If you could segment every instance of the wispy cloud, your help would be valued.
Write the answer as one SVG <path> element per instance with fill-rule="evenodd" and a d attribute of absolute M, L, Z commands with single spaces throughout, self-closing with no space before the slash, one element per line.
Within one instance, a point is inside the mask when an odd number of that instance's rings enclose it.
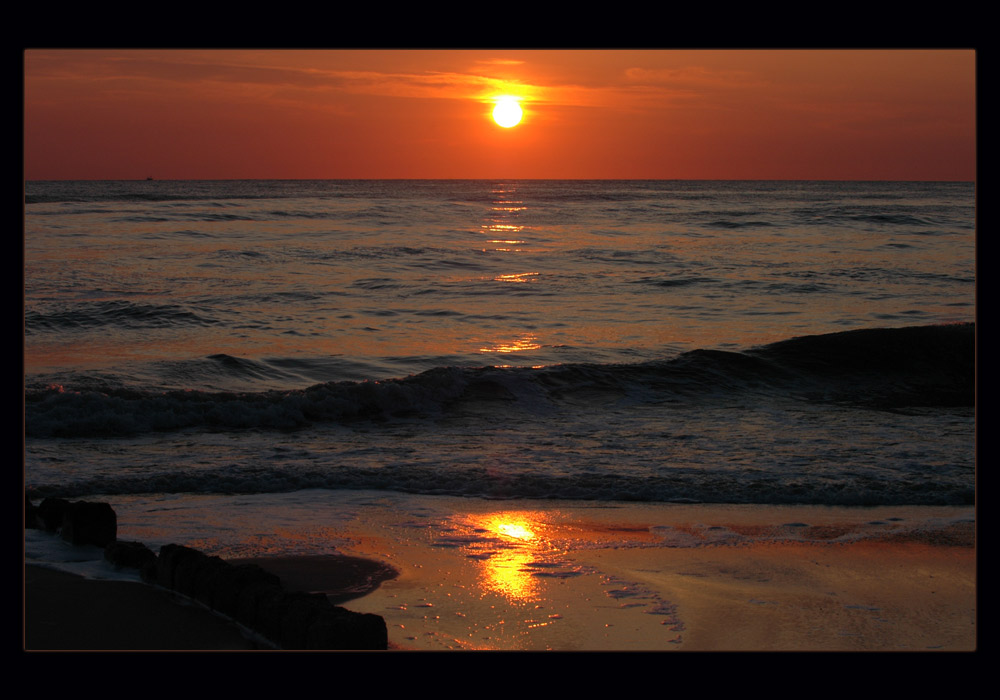
<path fill-rule="evenodd" d="M 517 66 L 525 64 L 525 60 L 496 58 L 494 59 L 477 60 L 475 63 L 490 66 Z"/>
<path fill-rule="evenodd" d="M 408 98 L 488 101 L 501 94 L 514 94 L 529 102 L 568 106 L 634 107 L 653 99 L 682 98 L 697 95 L 691 86 L 699 80 L 718 85 L 724 79 L 686 70 L 629 69 L 618 83 L 597 85 L 511 78 L 511 68 L 522 67 L 530 77 L 530 67 L 522 60 L 502 58 L 472 61 L 472 71 L 425 70 L 343 69 L 330 65 L 338 56 L 318 53 L 315 62 L 295 61 L 279 52 L 159 51 L 71 51 L 36 52 L 27 60 L 27 69 L 35 85 L 72 82 L 78 94 L 89 94 L 96 99 L 133 94 L 157 95 L 180 91 L 210 99 L 274 99 L 305 102 L 320 96 L 319 106 L 341 94 Z"/>

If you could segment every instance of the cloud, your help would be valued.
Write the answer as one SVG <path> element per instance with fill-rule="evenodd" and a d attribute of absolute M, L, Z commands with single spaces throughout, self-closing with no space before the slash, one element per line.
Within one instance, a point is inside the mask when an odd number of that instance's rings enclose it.
<path fill-rule="evenodd" d="M 478 64 L 501 66 L 516 66 L 525 64 L 525 61 L 517 59 L 506 59 L 497 58 L 493 59 L 481 59 L 474 62 Z"/>
<path fill-rule="evenodd" d="M 33 85 L 72 85 L 74 93 L 89 93 L 96 98 L 123 95 L 133 90 L 140 94 L 180 92 L 218 98 L 280 96 L 285 99 L 304 100 L 320 95 L 344 94 L 427 99 L 485 99 L 501 94 L 515 94 L 527 99 L 538 96 L 544 89 L 526 82 L 494 77 L 485 72 L 479 73 L 432 70 L 364 70 L 329 67 L 339 57 L 334 53 L 317 52 L 312 63 L 292 60 L 302 58 L 277 52 L 179 51 L 100 51 L 60 50 L 30 52 L 26 59 L 26 78 Z M 498 59 L 479 63 L 507 66 L 518 65 L 524 61 Z"/>

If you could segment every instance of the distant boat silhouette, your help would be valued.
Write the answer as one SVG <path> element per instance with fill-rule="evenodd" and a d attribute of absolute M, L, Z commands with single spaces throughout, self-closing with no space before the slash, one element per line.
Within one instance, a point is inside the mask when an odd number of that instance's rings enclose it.
<path fill-rule="evenodd" d="M 155 179 L 151 176 L 147 176 L 146 180 L 148 181 L 152 181 Z"/>

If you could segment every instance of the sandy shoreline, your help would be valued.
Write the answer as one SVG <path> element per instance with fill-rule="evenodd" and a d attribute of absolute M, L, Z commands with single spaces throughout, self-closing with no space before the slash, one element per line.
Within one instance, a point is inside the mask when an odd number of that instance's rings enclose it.
<path fill-rule="evenodd" d="M 496 509 L 496 504 L 468 503 L 468 512 L 450 519 L 445 538 L 424 529 L 409 544 L 374 534 L 353 551 L 383 552 L 402 573 L 370 595 L 347 604 L 352 609 L 384 615 L 390 640 L 402 648 L 425 649 L 775 651 L 973 651 L 976 647 L 976 565 L 972 508 L 872 508 L 627 505 L 586 509 Z"/>
<path fill-rule="evenodd" d="M 961 507 L 903 507 L 859 508 L 509 502 L 367 493 L 336 495 L 353 505 L 353 516 L 337 528 L 338 549 L 357 560 L 304 556 L 259 557 L 258 564 L 269 560 L 302 591 L 352 588 L 363 596 L 341 603 L 350 609 L 384 616 L 392 649 L 466 650 L 853 651 L 974 651 L 977 645 L 975 510 Z M 41 588 L 28 566 L 26 649 L 37 648 L 39 620 L 31 601 Z M 206 649 L 248 648 L 202 637 Z M 169 648 L 164 641 L 157 646 L 113 648 Z M 96 589 L 113 583 L 88 581 Z M 71 606 L 61 612 L 69 625 Z"/>
<path fill-rule="evenodd" d="M 970 575 L 974 563 L 971 549 L 910 544 L 867 543 L 844 545 L 767 544 L 748 548 L 715 547 L 708 551 L 673 553 L 669 560 L 652 561 L 635 552 L 611 554 L 605 570 L 620 571 L 622 577 L 668 581 L 683 632 L 666 640 L 690 651 L 869 651 L 946 649 L 967 652 L 975 649 L 974 579 Z"/>

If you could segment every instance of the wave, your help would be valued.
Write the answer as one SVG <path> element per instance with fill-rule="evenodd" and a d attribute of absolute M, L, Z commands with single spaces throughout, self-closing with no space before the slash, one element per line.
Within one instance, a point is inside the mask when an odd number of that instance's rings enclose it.
<path fill-rule="evenodd" d="M 184 325 L 207 326 L 217 322 L 213 319 L 177 304 L 146 304 L 115 300 L 80 303 L 69 309 L 62 309 L 49 312 L 29 311 L 25 313 L 25 333 L 29 334 L 35 331 L 56 331 L 107 326 L 123 328 L 157 328 Z"/>
<path fill-rule="evenodd" d="M 706 228 L 712 229 L 717 228 L 735 229 L 746 228 L 755 228 L 775 226 L 777 224 L 773 222 L 762 220 L 737 221 L 728 219 L 719 219 L 702 225 Z"/>
<path fill-rule="evenodd" d="M 610 402 L 657 403 L 710 401 L 733 396 L 782 397 L 813 403 L 828 403 L 885 410 L 902 410 L 923 407 L 970 407 L 975 405 L 975 325 L 970 324 L 870 329 L 795 338 L 744 351 L 694 350 L 671 359 L 632 364 L 566 364 L 539 368 L 441 367 L 396 380 L 326 382 L 296 391 L 216 392 L 196 390 L 158 391 L 99 385 L 86 388 L 50 386 L 27 389 L 25 400 L 25 433 L 32 438 L 117 437 L 176 430 L 293 430 L 324 423 L 436 418 L 454 412 L 491 408 L 501 401 L 506 410 L 545 411 L 563 408 L 600 410 Z M 259 372 L 253 361 L 217 354 L 209 359 L 221 370 L 243 374 Z"/>
<path fill-rule="evenodd" d="M 798 480 L 745 471 L 678 470 L 672 475 L 633 475 L 600 472 L 561 474 L 540 470 L 514 477 L 484 465 L 453 465 L 443 470 L 436 464 L 407 463 L 394 465 L 392 469 L 370 468 L 337 464 L 336 468 L 277 464 L 275 460 L 268 464 L 174 471 L 144 474 L 123 472 L 55 484 L 33 484 L 27 494 L 36 500 L 53 494 L 65 499 L 97 494 L 196 493 L 263 494 L 319 489 L 338 490 L 388 490 L 406 493 L 484 498 L 494 500 L 524 499 L 687 503 L 751 503 L 859 506 L 892 505 L 975 505 L 975 489 L 964 481 L 914 478 L 874 479 L 865 474 L 839 474 L 837 478 Z"/>

